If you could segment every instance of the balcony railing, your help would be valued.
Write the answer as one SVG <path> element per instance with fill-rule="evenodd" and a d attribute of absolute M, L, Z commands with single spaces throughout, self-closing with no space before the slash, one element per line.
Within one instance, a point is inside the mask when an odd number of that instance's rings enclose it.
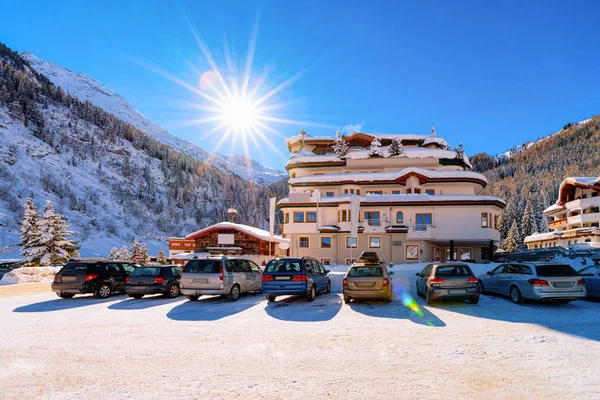
<path fill-rule="evenodd" d="M 555 220 L 553 221 L 549 221 L 548 223 L 549 227 L 554 227 L 560 225 L 565 224 L 567 220 L 568 219 L 564 218 L 562 219 Z"/>
<path fill-rule="evenodd" d="M 382 226 L 382 221 L 379 219 L 367 219 L 363 221 L 368 224 L 367 225 L 374 227 L 377 227 Z"/>

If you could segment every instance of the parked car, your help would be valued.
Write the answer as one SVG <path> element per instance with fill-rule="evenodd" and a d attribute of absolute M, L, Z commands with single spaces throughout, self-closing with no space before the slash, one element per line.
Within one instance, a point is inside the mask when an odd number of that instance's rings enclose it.
<path fill-rule="evenodd" d="M 433 304 L 435 300 L 441 299 L 456 300 L 468 300 L 472 304 L 477 304 L 479 300 L 478 281 L 468 265 L 463 263 L 450 262 L 452 263 L 431 264 L 427 265 L 420 273 L 416 273 L 417 279 L 416 286 L 417 294 L 425 297 L 428 305 Z"/>
<path fill-rule="evenodd" d="M 578 271 L 579 275 L 583 278 L 588 297 L 591 297 L 600 299 L 600 265 L 593 265 L 582 269 Z"/>
<path fill-rule="evenodd" d="M 181 277 L 181 271 L 178 267 L 170 265 L 162 266 L 142 266 L 135 269 L 126 279 L 125 291 L 130 297 L 138 299 L 142 298 L 145 294 L 162 294 L 169 298 L 174 298 L 180 295 L 180 290 L 179 281 Z"/>
<path fill-rule="evenodd" d="M 547 263 L 512 262 L 502 264 L 486 274 L 479 277 L 478 283 L 480 293 L 491 292 L 507 296 L 515 303 L 521 304 L 526 300 L 551 301 L 566 303 L 579 299 L 586 299 L 586 290 L 584 280 L 569 264 Z"/>
<path fill-rule="evenodd" d="M 76 294 L 92 293 L 98 298 L 108 298 L 111 294 L 124 291 L 127 276 L 136 268 L 130 263 L 119 261 L 95 260 L 86 260 L 84 261 L 73 261 L 69 262 L 55 275 L 55 279 L 51 286 L 53 291 L 61 298 L 71 298 Z"/>
<path fill-rule="evenodd" d="M 262 272 L 260 267 L 252 261 L 244 259 L 222 256 L 224 257 L 210 257 L 203 259 L 193 259 L 187 262 L 184 267 L 180 281 L 180 287 L 181 291 L 190 301 L 196 301 L 201 295 L 221 295 L 226 296 L 228 301 L 234 301 L 238 299 L 242 293 L 253 292 L 260 292 L 262 284 Z"/>
<path fill-rule="evenodd" d="M 0 260 L 0 279 L 2 279 L 3 275 L 13 270 L 14 269 L 21 267 L 23 263 L 19 260 Z"/>
<path fill-rule="evenodd" d="M 389 272 L 386 266 L 371 262 L 357 262 L 350 267 L 342 281 L 344 303 L 349 304 L 351 300 L 358 299 L 380 299 L 390 302 L 392 299 L 393 289 L 391 276 L 394 272 Z"/>
<path fill-rule="evenodd" d="M 299 295 L 306 296 L 307 301 L 313 301 L 318 293 L 330 293 L 331 289 L 331 282 L 328 276 L 329 270 L 327 270 L 315 259 L 311 257 L 303 257 L 301 258 L 277 258 L 270 261 L 265 268 L 262 278 L 262 290 L 269 302 L 275 301 L 277 296 L 286 295 Z"/>

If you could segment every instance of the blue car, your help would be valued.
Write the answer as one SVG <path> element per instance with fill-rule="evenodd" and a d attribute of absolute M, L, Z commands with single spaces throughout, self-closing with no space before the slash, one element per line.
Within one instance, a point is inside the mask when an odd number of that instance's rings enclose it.
<path fill-rule="evenodd" d="M 297 295 L 306 296 L 307 301 L 313 301 L 318 293 L 330 293 L 331 289 L 331 282 L 328 276 L 329 270 L 326 270 L 316 259 L 309 257 L 303 257 L 301 258 L 279 258 L 271 260 L 266 266 L 262 276 L 262 290 L 269 302 L 275 301 L 277 296 L 286 295 Z"/>

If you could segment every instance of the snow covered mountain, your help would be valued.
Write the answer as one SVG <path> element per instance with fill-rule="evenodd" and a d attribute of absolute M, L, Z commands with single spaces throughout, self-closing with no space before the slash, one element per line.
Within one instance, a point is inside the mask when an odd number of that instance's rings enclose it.
<path fill-rule="evenodd" d="M 45 76 L 53 83 L 82 101 L 89 101 L 120 119 L 131 124 L 151 137 L 184 153 L 215 166 L 223 171 L 235 174 L 246 180 L 263 185 L 267 185 L 287 177 L 286 172 L 264 166 L 256 161 L 243 156 L 232 156 L 219 153 L 209 153 L 192 143 L 176 136 L 154 123 L 142 114 L 130 103 L 123 97 L 107 88 L 90 76 L 80 73 L 76 73 L 69 69 L 52 62 L 41 59 L 26 51 L 20 54 L 37 72 Z"/>

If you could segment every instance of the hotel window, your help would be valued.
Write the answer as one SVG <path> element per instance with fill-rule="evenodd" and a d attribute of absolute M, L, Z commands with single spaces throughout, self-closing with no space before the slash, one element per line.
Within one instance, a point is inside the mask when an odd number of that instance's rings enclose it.
<path fill-rule="evenodd" d="M 481 227 L 484 228 L 488 228 L 488 214 L 486 213 L 481 213 Z"/>
<path fill-rule="evenodd" d="M 350 221 L 350 214 L 351 214 L 350 210 L 341 210 L 340 213 L 340 220 L 341 222 L 345 222 Z"/>
<path fill-rule="evenodd" d="M 332 259 L 330 258 L 321 258 L 320 260 L 322 265 L 331 265 L 332 261 Z"/>
<path fill-rule="evenodd" d="M 294 222 L 297 223 L 303 223 L 304 221 L 304 216 L 305 216 L 304 212 L 294 212 Z"/>
<path fill-rule="evenodd" d="M 370 226 L 379 226 L 380 222 L 380 212 L 378 211 L 365 211 L 364 214 L 364 218 Z"/>
<path fill-rule="evenodd" d="M 470 248 L 460 248 L 460 261 L 471 260 L 472 258 L 472 249 Z"/>
<path fill-rule="evenodd" d="M 400 195 L 401 193 L 401 191 L 392 191 L 392 195 Z"/>
<path fill-rule="evenodd" d="M 316 220 L 317 216 L 316 211 L 309 211 L 307 212 L 306 213 L 306 222 L 316 222 Z"/>
<path fill-rule="evenodd" d="M 403 213 L 400 211 L 398 211 L 396 217 L 396 223 L 403 223 Z"/>
<path fill-rule="evenodd" d="M 355 258 L 347 258 L 345 259 L 346 265 L 350 265 L 355 263 L 356 261 L 357 263 L 357 259 Z"/>
<path fill-rule="evenodd" d="M 592 192 L 591 197 L 598 197 L 598 192 Z"/>
<path fill-rule="evenodd" d="M 323 248 L 331 248 L 332 246 L 332 237 L 330 236 L 321 236 L 321 242 L 320 247 Z"/>
<path fill-rule="evenodd" d="M 419 188 L 413 188 L 412 191 L 412 193 L 417 194 L 421 194 L 421 189 Z"/>
<path fill-rule="evenodd" d="M 299 247 L 302 248 L 308 248 L 309 246 L 309 237 L 299 237 Z"/>
<path fill-rule="evenodd" d="M 334 196 L 334 192 L 326 192 L 326 197 L 332 197 Z"/>
<path fill-rule="evenodd" d="M 435 195 L 435 190 L 433 189 L 428 189 L 424 191 L 426 192 L 425 193 L 428 195 Z"/>
<path fill-rule="evenodd" d="M 358 189 L 354 190 L 356 189 L 344 189 L 344 194 L 355 194 L 360 195 L 360 190 Z"/>
<path fill-rule="evenodd" d="M 289 223 L 289 213 L 285 213 L 285 222 L 286 224 Z"/>
<path fill-rule="evenodd" d="M 383 195 L 383 192 L 381 191 L 367 191 L 367 194 L 374 195 Z"/>
<path fill-rule="evenodd" d="M 381 246 L 381 238 L 378 236 L 371 236 L 373 237 L 369 237 L 369 248 L 380 248 Z"/>
<path fill-rule="evenodd" d="M 346 248 L 357 248 L 357 238 L 355 237 L 346 236 Z"/>
<path fill-rule="evenodd" d="M 429 214 L 416 214 L 416 221 L 415 230 L 418 231 L 425 231 L 429 225 L 430 227 L 432 223 L 432 214 L 427 213 Z"/>
<path fill-rule="evenodd" d="M 494 227 L 492 228 L 497 229 L 498 229 L 499 217 L 498 215 L 494 215 Z"/>

